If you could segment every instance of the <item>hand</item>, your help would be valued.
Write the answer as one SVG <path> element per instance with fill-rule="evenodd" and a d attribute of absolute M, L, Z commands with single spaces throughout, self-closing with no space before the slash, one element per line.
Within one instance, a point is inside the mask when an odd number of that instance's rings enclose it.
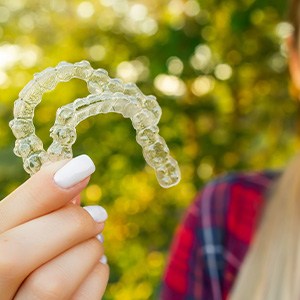
<path fill-rule="evenodd" d="M 88 185 L 89 177 L 95 170 L 94 165 L 88 156 L 82 155 L 68 162 L 64 161 L 48 164 L 12 193 L 0 202 L 0 290 L 1 300 L 55 300 L 71 299 L 76 300 L 99 300 L 103 295 L 108 279 L 109 270 L 107 264 L 100 262 L 104 252 L 101 237 L 97 239 L 96 236 L 102 232 L 107 215 L 106 211 L 101 206 L 92 206 L 83 208 L 73 203 L 80 203 L 80 192 Z"/>

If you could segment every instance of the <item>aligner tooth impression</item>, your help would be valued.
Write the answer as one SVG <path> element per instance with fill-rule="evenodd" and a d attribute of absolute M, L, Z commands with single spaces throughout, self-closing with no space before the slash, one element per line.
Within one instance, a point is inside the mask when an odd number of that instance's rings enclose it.
<path fill-rule="evenodd" d="M 180 180 L 180 172 L 177 161 L 171 157 L 165 141 L 159 134 L 159 129 L 157 125 L 161 116 L 161 109 L 155 97 L 151 95 L 146 97 L 134 83 L 124 83 L 119 79 L 110 77 L 105 69 L 93 69 L 88 61 L 82 61 L 74 64 L 66 62 L 61 62 L 54 68 L 48 68 L 41 72 L 34 75 L 34 79 L 27 84 L 19 94 L 19 98 L 14 103 L 14 118 L 9 124 L 16 138 L 14 153 L 22 158 L 25 171 L 31 175 L 37 172 L 44 162 L 72 158 L 72 146 L 76 140 L 76 126 L 82 121 L 91 116 L 112 112 L 119 113 L 126 118 L 130 118 L 136 131 L 136 139 L 143 149 L 143 154 L 146 161 L 156 172 L 157 180 L 162 187 L 166 188 L 176 185 Z M 58 83 L 70 81 L 73 77 L 86 81 L 90 95 L 84 98 L 77 99 L 73 102 L 61 107 L 57 110 L 55 122 L 49 133 L 54 141 L 45 152 L 42 141 L 35 134 L 35 128 L 33 122 L 34 109 L 41 102 L 43 94 L 54 89 Z"/>

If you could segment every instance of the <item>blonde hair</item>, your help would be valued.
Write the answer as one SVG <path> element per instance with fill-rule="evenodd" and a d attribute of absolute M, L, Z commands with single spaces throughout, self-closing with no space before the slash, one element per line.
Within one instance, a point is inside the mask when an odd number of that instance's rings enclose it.
<path fill-rule="evenodd" d="M 300 300 L 300 173 L 300 155 L 297 155 L 289 164 L 286 168 L 273 191 L 272 195 L 267 201 L 266 208 L 251 247 L 243 263 L 233 289 L 229 298 L 231 300 Z M 295 29 L 294 34 L 294 46 L 298 45 L 300 14 L 300 0 L 293 0 L 291 4 L 291 9 L 290 20 Z"/>
<path fill-rule="evenodd" d="M 290 163 L 281 177 L 269 200 L 258 231 L 255 237 L 251 248 L 242 266 L 230 299 L 235 300 L 300 300 L 300 178 L 299 174 L 300 158 L 299 154 Z"/>

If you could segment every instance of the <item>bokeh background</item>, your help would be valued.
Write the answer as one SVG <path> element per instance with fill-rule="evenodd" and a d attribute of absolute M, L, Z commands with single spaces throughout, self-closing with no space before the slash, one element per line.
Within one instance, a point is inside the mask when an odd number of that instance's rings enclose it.
<path fill-rule="evenodd" d="M 144 93 L 156 95 L 163 111 L 159 132 L 165 138 L 172 153 L 179 163 L 182 173 L 182 181 L 178 186 L 165 190 L 158 185 L 153 170 L 146 165 L 140 148 L 135 139 L 135 133 L 129 120 L 115 114 L 102 115 L 88 119 L 78 127 L 78 139 L 74 147 L 74 154 L 88 153 L 95 162 L 97 169 L 83 195 L 83 204 L 100 204 L 106 207 L 110 215 L 105 231 L 105 246 L 111 269 L 110 281 L 105 298 L 128 300 L 157 299 L 162 276 L 172 235 L 185 209 L 191 202 L 196 193 L 207 181 L 226 172 L 241 170 L 258 170 L 266 168 L 282 168 L 290 157 L 299 150 L 299 132 L 298 102 L 292 100 L 287 72 L 285 39 L 292 30 L 286 20 L 286 1 L 272 0 L 135 0 L 89 0 L 84 1 L 50 0 L 0 0 L 0 193 L 1 199 L 28 178 L 22 167 L 21 159 L 13 155 L 14 138 L 8 126 L 9 121 L 12 117 L 13 102 L 27 82 L 33 78 L 33 74 L 62 61 L 76 62 L 84 59 L 89 60 L 94 68 L 106 68 L 111 76 L 136 83 Z M 45 95 L 42 102 L 36 109 L 35 121 L 37 133 L 45 142 L 45 147 L 50 146 L 49 130 L 53 123 L 57 108 L 87 94 L 86 84 L 77 79 L 59 85 L 54 91 Z"/>

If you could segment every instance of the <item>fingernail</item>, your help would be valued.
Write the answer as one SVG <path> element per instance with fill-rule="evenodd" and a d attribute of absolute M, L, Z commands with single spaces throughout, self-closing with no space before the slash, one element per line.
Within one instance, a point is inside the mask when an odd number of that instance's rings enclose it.
<path fill-rule="evenodd" d="M 87 206 L 83 207 L 91 216 L 94 220 L 94 221 L 99 222 L 103 222 L 107 219 L 108 215 L 106 211 L 103 207 L 94 205 L 96 206 Z"/>
<path fill-rule="evenodd" d="M 104 255 L 100 258 L 100 262 L 103 264 L 107 264 L 108 261 L 106 256 Z"/>
<path fill-rule="evenodd" d="M 55 173 L 54 178 L 55 183 L 59 186 L 63 188 L 69 188 L 75 185 L 90 175 L 95 171 L 95 166 L 93 162 L 89 156 L 85 155 L 81 155 L 74 158 L 67 163 L 60 169 Z"/>
<path fill-rule="evenodd" d="M 104 243 L 104 238 L 103 234 L 99 233 L 101 234 L 99 234 L 95 237 L 97 238 L 99 242 Z"/>

